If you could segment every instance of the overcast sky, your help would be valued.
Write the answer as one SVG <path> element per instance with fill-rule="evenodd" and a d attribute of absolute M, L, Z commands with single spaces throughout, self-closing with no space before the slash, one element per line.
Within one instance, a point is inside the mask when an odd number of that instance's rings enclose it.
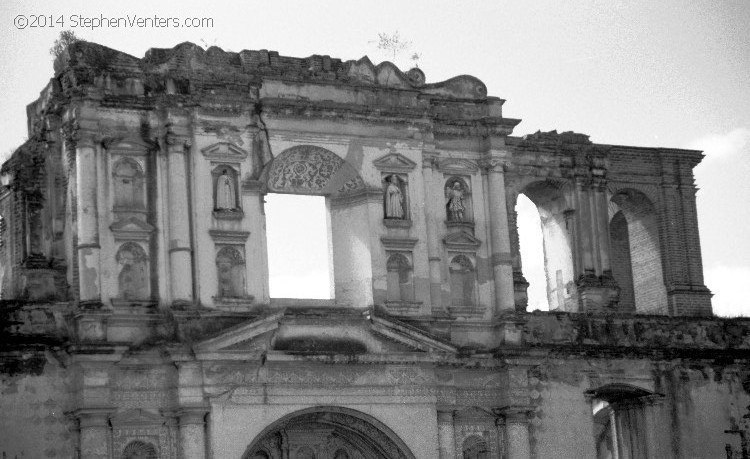
<path fill-rule="evenodd" d="M 593 142 L 643 146 L 702 148 L 708 156 L 696 171 L 700 189 L 698 203 L 706 283 L 714 293 L 714 312 L 724 315 L 750 314 L 743 289 L 750 280 L 750 240 L 745 233 L 750 224 L 750 80 L 750 1 L 724 1 L 543 1 L 510 3 L 501 1 L 338 1 L 210 2 L 204 1 L 156 2 L 51 2 L 47 1 L 4 1 L 0 7 L 0 82 L 4 90 L 0 111 L 4 135 L 0 139 L 0 154 L 5 154 L 23 141 L 26 135 L 25 105 L 34 100 L 52 75 L 52 61 L 48 49 L 61 30 L 72 29 L 80 37 L 141 57 L 149 47 L 171 47 L 183 41 L 220 46 L 226 50 L 267 49 L 295 57 L 323 54 L 354 60 L 368 54 L 375 63 L 388 58 L 375 47 L 379 32 L 397 32 L 413 46 L 395 60 L 402 69 L 411 67 L 410 54 L 417 52 L 428 82 L 437 82 L 459 74 L 472 74 L 486 83 L 489 94 L 506 99 L 505 116 L 524 119 L 514 133 L 520 135 L 540 130 L 572 130 L 590 135 Z M 126 28 L 90 30 L 73 24 L 82 17 L 192 17 L 213 19 L 213 28 Z M 17 29 L 13 22 L 18 15 L 52 15 L 53 27 Z"/>

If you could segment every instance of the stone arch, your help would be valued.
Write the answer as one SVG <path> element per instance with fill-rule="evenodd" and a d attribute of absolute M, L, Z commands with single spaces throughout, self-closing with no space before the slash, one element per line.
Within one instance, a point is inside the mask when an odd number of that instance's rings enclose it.
<path fill-rule="evenodd" d="M 128 300 L 147 300 L 150 296 L 148 257 L 145 251 L 138 243 L 132 242 L 125 242 L 118 250 L 115 256 L 115 260 L 120 267 L 118 277 L 118 298 Z"/>
<path fill-rule="evenodd" d="M 387 275 L 387 301 L 400 302 L 414 301 L 413 271 L 412 265 L 404 254 L 398 253 L 393 253 L 388 258 L 386 263 Z"/>
<path fill-rule="evenodd" d="M 123 450 L 121 455 L 121 459 L 157 459 L 158 455 L 155 447 L 151 443 L 135 440 L 128 443 Z"/>
<path fill-rule="evenodd" d="M 568 220 L 570 216 L 569 208 L 563 184 L 545 180 L 537 180 L 526 184 L 519 192 L 527 197 L 535 205 L 540 217 L 542 230 L 544 254 L 544 264 L 547 283 L 546 287 L 549 310 L 568 310 L 573 311 L 577 310 L 577 302 L 568 286 L 575 282 L 575 275 L 573 257 L 573 244 Z M 521 267 L 519 251 L 517 266 Z M 517 195 L 514 204 L 514 209 L 517 202 Z"/>
<path fill-rule="evenodd" d="M 304 194 L 332 196 L 336 196 L 364 190 L 364 182 L 355 168 L 336 154 L 326 149 L 311 145 L 298 145 L 285 150 L 273 159 L 264 172 L 267 176 L 266 182 L 268 191 L 281 193 Z"/>
<path fill-rule="evenodd" d="M 359 452 L 362 456 L 375 459 L 416 459 L 413 454 L 402 440 L 387 426 L 371 416 L 348 408 L 328 406 L 319 406 L 290 413 L 268 426 L 249 444 L 242 458 L 251 459 L 258 457 L 258 452 L 262 452 L 271 458 L 281 457 L 281 451 L 293 448 L 295 452 L 306 446 L 317 457 L 333 457 L 341 450 L 352 453 Z M 316 441 L 311 444 L 309 432 L 316 432 Z M 318 435 L 321 432 L 327 432 L 325 436 Z"/>
<path fill-rule="evenodd" d="M 658 224 L 658 216 L 653 201 L 641 191 L 633 189 L 623 188 L 611 197 L 610 218 L 611 261 L 613 275 L 621 290 L 619 309 L 627 311 L 635 311 L 641 313 L 657 313 L 666 314 L 667 297 L 664 282 Z"/>
<path fill-rule="evenodd" d="M 117 160 L 112 167 L 112 176 L 114 188 L 113 203 L 114 210 L 138 210 L 143 211 L 146 207 L 145 174 L 143 169 L 137 161 L 128 157 L 124 157 Z"/>

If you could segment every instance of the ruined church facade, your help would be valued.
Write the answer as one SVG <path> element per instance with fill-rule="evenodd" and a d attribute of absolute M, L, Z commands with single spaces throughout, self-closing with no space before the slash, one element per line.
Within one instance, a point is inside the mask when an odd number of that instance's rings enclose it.
<path fill-rule="evenodd" d="M 430 84 L 421 70 L 320 56 L 293 58 L 264 50 L 235 53 L 185 43 L 170 49 L 152 49 L 141 59 L 98 45 L 78 41 L 55 61 L 55 75 L 27 110 L 29 138 L 2 167 L 0 201 L 0 328 L 5 338 L 0 349 L 0 451 L 8 457 L 284 459 L 621 458 L 746 457 L 750 398 L 750 321 L 714 318 L 703 277 L 692 170 L 703 157 L 698 151 L 596 144 L 576 132 L 511 135 L 520 120 L 503 117 L 503 100 L 489 95 L 482 81 L 465 75 Z M 333 300 L 270 298 L 264 200 L 268 192 L 324 196 L 328 215 Z M 541 216 L 549 312 L 529 311 L 514 208 L 522 193 L 535 204 Z"/>

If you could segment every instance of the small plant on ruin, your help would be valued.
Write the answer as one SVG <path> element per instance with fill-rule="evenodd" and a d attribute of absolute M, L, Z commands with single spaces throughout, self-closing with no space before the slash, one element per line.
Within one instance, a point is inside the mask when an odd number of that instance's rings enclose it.
<path fill-rule="evenodd" d="M 74 32 L 70 30 L 60 32 L 59 38 L 54 41 L 53 45 L 49 50 L 51 55 L 55 58 L 59 56 L 72 44 L 83 40 L 76 36 Z"/>

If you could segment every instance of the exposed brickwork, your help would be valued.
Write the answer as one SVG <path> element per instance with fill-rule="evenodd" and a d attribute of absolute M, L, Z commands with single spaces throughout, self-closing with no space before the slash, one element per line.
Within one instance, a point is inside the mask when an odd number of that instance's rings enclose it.
<path fill-rule="evenodd" d="M 620 289 L 618 310 L 624 312 L 635 311 L 635 303 L 631 260 L 630 251 L 630 241 L 627 223 L 624 214 L 620 211 L 615 214 L 610 223 L 611 259 L 613 277 L 614 277 Z"/>

